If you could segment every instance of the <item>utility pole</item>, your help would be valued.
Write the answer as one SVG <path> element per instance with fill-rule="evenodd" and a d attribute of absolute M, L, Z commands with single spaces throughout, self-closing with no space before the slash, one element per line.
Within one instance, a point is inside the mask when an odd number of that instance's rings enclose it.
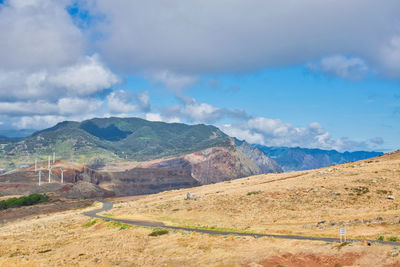
<path fill-rule="evenodd" d="M 51 183 L 51 168 L 49 168 L 49 175 L 48 180 L 49 178 L 49 183 Z"/>
<path fill-rule="evenodd" d="M 40 169 L 39 174 L 39 187 L 41 184 L 41 178 L 42 172 Z"/>
<path fill-rule="evenodd" d="M 51 158 L 52 157 L 48 156 L 48 168 L 50 171 L 51 161 L 50 163 Z"/>

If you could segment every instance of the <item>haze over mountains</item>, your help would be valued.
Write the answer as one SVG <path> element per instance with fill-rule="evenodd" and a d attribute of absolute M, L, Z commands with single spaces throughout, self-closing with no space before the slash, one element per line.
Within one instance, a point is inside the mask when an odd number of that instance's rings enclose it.
<path fill-rule="evenodd" d="M 344 152 L 342 153 L 335 150 L 330 150 L 312 149 L 296 147 L 291 148 L 289 147 L 270 147 L 259 145 L 255 145 L 268 155 L 282 167 L 284 171 L 293 171 L 314 169 L 328 166 L 366 159 L 383 155 L 382 152 L 357 151 L 353 152 Z"/>

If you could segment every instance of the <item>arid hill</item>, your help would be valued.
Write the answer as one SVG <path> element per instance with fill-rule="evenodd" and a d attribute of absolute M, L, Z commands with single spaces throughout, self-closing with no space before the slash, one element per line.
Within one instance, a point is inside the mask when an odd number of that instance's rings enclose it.
<path fill-rule="evenodd" d="M 338 237 L 338 227 L 347 227 L 348 237 L 390 240 L 398 240 L 400 229 L 398 209 L 399 201 L 400 151 L 372 159 L 305 172 L 260 175 L 187 189 L 173 190 L 151 195 L 109 199 L 115 203 L 114 209 L 103 215 L 109 218 L 126 218 L 164 222 L 168 224 L 211 229 L 228 229 L 240 232 L 252 232 L 315 236 Z M 73 210 L 27 218 L 0 226 L 0 266 L 25 266 L 40 265 L 63 266 L 79 265 L 120 266 L 388 266 L 400 266 L 399 247 L 362 242 L 352 244 L 265 238 L 243 237 L 231 235 L 215 236 L 185 231 L 170 231 L 164 235 L 153 237 L 149 235 L 154 229 L 126 225 L 107 220 L 93 220 L 81 215 L 81 211 Z M 185 200 L 187 192 L 195 193 L 198 198 Z"/>

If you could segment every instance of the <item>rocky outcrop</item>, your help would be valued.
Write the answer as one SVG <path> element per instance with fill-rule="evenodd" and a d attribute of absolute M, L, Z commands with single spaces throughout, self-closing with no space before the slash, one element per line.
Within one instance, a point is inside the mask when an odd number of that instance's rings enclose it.
<path fill-rule="evenodd" d="M 238 148 L 252 161 L 260 168 L 260 172 L 263 173 L 278 173 L 283 172 L 283 169 L 279 165 L 260 149 L 251 145 L 244 141 L 240 142 L 239 140 Z"/>

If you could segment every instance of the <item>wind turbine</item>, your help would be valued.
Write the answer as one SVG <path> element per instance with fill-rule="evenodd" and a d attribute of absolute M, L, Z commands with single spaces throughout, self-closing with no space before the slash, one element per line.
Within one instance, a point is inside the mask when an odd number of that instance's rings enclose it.
<path fill-rule="evenodd" d="M 39 187 L 41 184 L 41 178 L 42 172 L 40 169 L 39 174 Z"/>
<path fill-rule="evenodd" d="M 59 169 L 61 170 L 61 183 L 63 184 L 64 179 L 63 178 L 64 174 L 63 176 L 64 170 L 63 169 Z"/>

